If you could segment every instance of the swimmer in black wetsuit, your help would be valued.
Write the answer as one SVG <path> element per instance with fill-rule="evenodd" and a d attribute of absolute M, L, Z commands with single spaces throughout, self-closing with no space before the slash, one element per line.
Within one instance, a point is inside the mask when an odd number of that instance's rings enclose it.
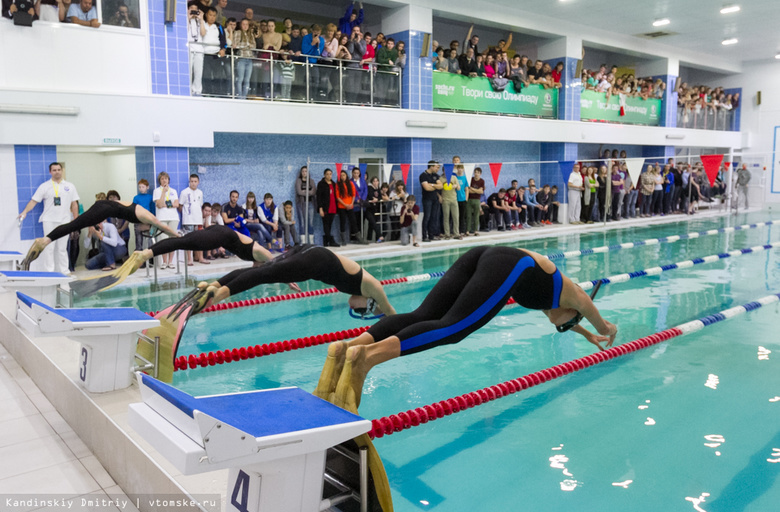
<path fill-rule="evenodd" d="M 98 200 L 91 207 L 72 221 L 57 227 L 45 236 L 34 241 L 25 258 L 19 266 L 24 270 L 29 270 L 29 266 L 51 242 L 85 228 L 99 224 L 108 218 L 119 218 L 129 222 L 152 225 L 173 237 L 177 237 L 178 233 L 163 223 L 159 222 L 153 214 L 141 206 L 134 203 L 109 200 Z"/>
<path fill-rule="evenodd" d="M 326 363 L 314 394 L 356 413 L 364 380 L 369 370 L 379 363 L 401 356 L 460 341 L 489 322 L 503 307 L 510 297 L 525 308 L 541 310 L 561 332 L 572 329 L 603 351 L 602 342 L 611 347 L 618 328 L 603 318 L 587 293 L 562 274 L 551 261 L 534 252 L 512 248 L 483 246 L 471 249 L 454 263 L 415 311 L 381 319 L 367 331 L 349 342 L 331 344 Z M 588 319 L 600 334 L 592 333 L 578 324 L 583 317 Z"/>
<path fill-rule="evenodd" d="M 154 257 L 180 250 L 208 250 L 217 249 L 221 247 L 226 249 L 245 261 L 251 261 L 259 264 L 273 259 L 273 255 L 266 249 L 249 237 L 237 232 L 226 226 L 215 225 L 202 230 L 195 231 L 181 237 L 165 239 L 144 250 L 134 252 L 122 266 L 110 274 L 93 278 L 83 279 L 70 283 L 70 288 L 83 298 L 117 285 L 141 267 L 143 263 Z M 297 285 L 290 283 L 290 287 L 296 291 L 301 291 Z"/>
<path fill-rule="evenodd" d="M 380 282 L 366 271 L 357 263 L 322 247 L 310 245 L 300 245 L 264 264 L 255 267 L 236 270 L 209 284 L 204 282 L 198 285 L 203 292 L 191 298 L 189 303 L 197 303 L 192 312 L 194 314 L 209 306 L 220 302 L 235 294 L 245 291 L 261 284 L 276 283 L 292 283 L 313 279 L 336 287 L 339 291 L 350 295 L 349 305 L 352 310 L 363 315 L 367 314 L 394 315 L 396 311 L 389 302 Z"/>

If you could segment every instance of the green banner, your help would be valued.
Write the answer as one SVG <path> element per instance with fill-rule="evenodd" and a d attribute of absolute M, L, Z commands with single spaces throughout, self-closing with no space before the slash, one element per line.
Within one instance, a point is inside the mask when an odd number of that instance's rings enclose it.
<path fill-rule="evenodd" d="M 558 89 L 545 89 L 540 85 L 531 85 L 518 93 L 510 82 L 504 91 L 494 91 L 488 78 L 480 77 L 468 77 L 457 74 L 442 72 L 433 72 L 433 109 L 469 111 L 499 113 L 548 118 L 557 118 L 558 106 Z"/>
<path fill-rule="evenodd" d="M 589 90 L 582 90 L 581 97 L 580 119 L 585 120 L 596 120 L 629 124 L 637 124 L 657 126 L 660 122 L 660 114 L 662 106 L 662 100 L 653 98 L 645 100 L 639 97 L 625 97 L 624 115 L 620 115 L 621 106 L 619 96 L 610 96 L 608 100 L 606 94 Z"/>

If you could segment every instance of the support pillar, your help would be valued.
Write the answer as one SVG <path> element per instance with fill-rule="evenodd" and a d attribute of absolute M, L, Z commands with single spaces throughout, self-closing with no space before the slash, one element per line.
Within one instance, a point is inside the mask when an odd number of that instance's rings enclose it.
<path fill-rule="evenodd" d="M 382 31 L 388 37 L 392 37 L 397 43 L 403 40 L 406 44 L 406 65 L 402 73 L 402 109 L 432 110 L 432 49 L 427 47 L 427 57 L 421 57 L 425 35 L 432 33 L 432 10 L 428 8 L 410 5 L 391 10 L 382 19 Z"/>
<path fill-rule="evenodd" d="M 582 39 L 570 37 L 561 37 L 540 46 L 538 52 L 538 58 L 549 64 L 554 69 L 558 62 L 564 62 L 564 68 L 561 79 L 562 86 L 559 90 L 558 111 L 558 119 L 580 121 L 580 102 L 582 87 L 581 78 L 577 72 L 577 64 L 582 58 Z"/>

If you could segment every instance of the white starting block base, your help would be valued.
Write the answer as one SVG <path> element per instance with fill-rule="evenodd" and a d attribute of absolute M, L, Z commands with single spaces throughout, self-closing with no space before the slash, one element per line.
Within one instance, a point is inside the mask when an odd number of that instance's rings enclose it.
<path fill-rule="evenodd" d="M 139 385 L 144 402 L 130 405 L 128 424 L 185 475 L 229 468 L 227 495 L 227 510 L 249 512 L 309 512 L 321 510 L 326 450 L 370 430 L 371 422 L 348 412 L 295 387 L 196 398 L 148 376 L 139 374 Z"/>
<path fill-rule="evenodd" d="M 111 391 L 128 387 L 132 381 L 131 374 L 139 331 L 159 326 L 159 321 L 134 308 L 113 308 L 55 309 L 21 292 L 17 292 L 16 321 L 26 332 L 35 337 L 56 336 L 66 336 L 82 344 L 79 353 L 79 380 L 88 391 L 95 393 Z"/>
<path fill-rule="evenodd" d="M 73 278 L 64 274 L 56 272 L 41 272 L 4 270 L 0 272 L 0 287 L 7 291 L 13 291 L 22 290 L 28 296 L 49 305 L 56 306 L 57 294 L 57 287 L 73 281 Z"/>
<path fill-rule="evenodd" d="M 21 261 L 24 257 L 21 252 L 13 251 L 0 251 L 0 270 L 14 270 L 16 262 Z"/>

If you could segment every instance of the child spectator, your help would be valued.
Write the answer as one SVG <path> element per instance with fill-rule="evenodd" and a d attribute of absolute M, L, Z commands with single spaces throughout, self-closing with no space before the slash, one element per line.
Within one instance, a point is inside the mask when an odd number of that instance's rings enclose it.
<path fill-rule="evenodd" d="M 129 222 L 123 219 L 116 218 L 107 219 L 117 228 L 119 235 L 127 246 L 130 235 Z M 106 195 L 108 200 L 115 201 L 120 201 L 121 199 L 119 193 L 115 190 L 109 190 Z"/>
<path fill-rule="evenodd" d="M 149 182 L 145 179 L 140 179 L 137 184 L 139 193 L 133 198 L 133 203 L 138 204 L 152 213 L 155 214 L 155 207 L 152 194 L 149 193 Z M 144 242 L 143 233 L 148 233 L 151 227 L 150 225 L 137 223 L 138 224 L 134 224 L 135 242 L 136 250 L 140 250 L 144 249 Z M 140 267 L 145 269 L 145 264 Z"/>
<path fill-rule="evenodd" d="M 283 57 L 283 62 L 279 64 L 281 72 L 281 88 L 280 97 L 287 100 L 291 99 L 291 90 L 292 84 L 295 78 L 295 64 L 290 59 L 290 55 L 286 52 Z"/>
<path fill-rule="evenodd" d="M 419 207 L 415 205 L 415 195 L 409 195 L 401 209 L 400 217 L 401 233 L 401 245 L 408 245 L 411 237 L 411 242 L 414 247 L 420 247 L 416 239 L 416 233 L 418 230 L 418 225 Z"/>
<path fill-rule="evenodd" d="M 292 201 L 287 201 L 283 202 L 284 211 L 281 218 L 281 223 L 284 234 L 284 240 L 285 248 L 289 249 L 294 245 L 300 245 L 300 239 L 296 230 L 296 224 Z"/>

